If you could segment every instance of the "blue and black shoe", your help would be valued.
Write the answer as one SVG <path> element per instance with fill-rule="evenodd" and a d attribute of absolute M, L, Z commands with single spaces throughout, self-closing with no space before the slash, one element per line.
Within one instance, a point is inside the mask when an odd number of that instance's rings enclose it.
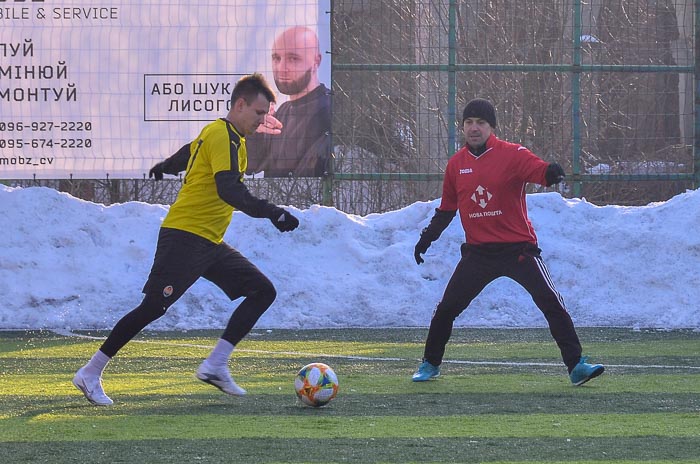
<path fill-rule="evenodd" d="M 592 364 L 586 363 L 587 357 L 581 357 L 578 364 L 574 368 L 569 375 L 571 381 L 575 386 L 579 386 L 600 375 L 604 372 L 605 369 L 603 365 L 599 364 Z"/>
<path fill-rule="evenodd" d="M 440 370 L 439 366 L 432 365 L 431 363 L 426 360 L 424 360 L 419 367 L 417 371 L 413 374 L 412 379 L 415 382 L 420 382 L 427 381 L 440 375 Z"/>

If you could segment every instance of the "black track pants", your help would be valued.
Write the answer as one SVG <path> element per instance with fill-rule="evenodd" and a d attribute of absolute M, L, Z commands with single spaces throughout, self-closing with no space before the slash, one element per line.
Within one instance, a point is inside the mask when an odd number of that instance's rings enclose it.
<path fill-rule="evenodd" d="M 550 331 L 560 350 L 562 358 L 569 371 L 576 365 L 580 358 L 582 349 L 573 323 L 541 257 L 539 248 L 531 244 L 508 244 L 493 246 L 472 246 L 466 244 L 462 246 L 462 257 L 448 283 L 442 299 L 439 303 L 432 318 L 424 352 L 424 359 L 435 365 L 441 365 L 446 345 L 451 335 L 455 320 L 490 282 L 500 277 L 507 277 L 515 281 L 528 291 L 536 305 L 543 313 L 548 323 Z"/>

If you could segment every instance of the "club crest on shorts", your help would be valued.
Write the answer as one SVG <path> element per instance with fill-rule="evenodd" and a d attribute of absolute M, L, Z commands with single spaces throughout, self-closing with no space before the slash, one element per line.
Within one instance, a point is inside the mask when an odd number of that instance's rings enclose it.
<path fill-rule="evenodd" d="M 172 295 L 174 290 L 172 285 L 167 285 L 167 286 L 163 288 L 163 292 L 162 292 L 164 297 L 169 297 Z"/>

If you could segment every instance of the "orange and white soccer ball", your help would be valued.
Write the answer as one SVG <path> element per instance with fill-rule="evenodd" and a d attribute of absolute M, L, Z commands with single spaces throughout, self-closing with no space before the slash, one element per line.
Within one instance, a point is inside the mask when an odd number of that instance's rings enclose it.
<path fill-rule="evenodd" d="M 306 405 L 314 407 L 320 407 L 327 404 L 336 397 L 338 391 L 339 385 L 337 376 L 331 367 L 323 363 L 315 362 L 307 365 L 300 369 L 295 379 L 295 386 L 296 394 L 300 401 Z"/>

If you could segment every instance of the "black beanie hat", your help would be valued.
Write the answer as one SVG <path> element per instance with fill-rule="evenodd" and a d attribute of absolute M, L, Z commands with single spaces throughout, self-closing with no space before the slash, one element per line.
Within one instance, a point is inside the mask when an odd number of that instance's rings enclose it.
<path fill-rule="evenodd" d="M 496 128 L 496 116 L 494 106 L 487 100 L 479 98 L 475 98 L 468 102 L 463 111 L 463 121 L 470 117 L 474 117 L 482 119 L 488 122 L 492 127 Z"/>

